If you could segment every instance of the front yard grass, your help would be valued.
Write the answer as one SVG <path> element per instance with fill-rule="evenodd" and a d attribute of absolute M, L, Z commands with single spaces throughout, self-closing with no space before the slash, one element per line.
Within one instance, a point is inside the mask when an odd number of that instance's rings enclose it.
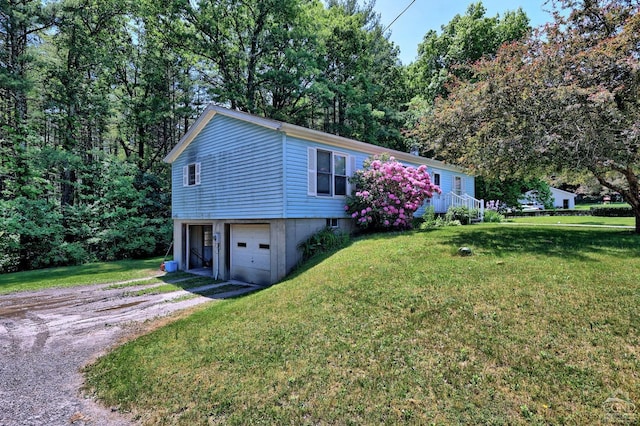
<path fill-rule="evenodd" d="M 640 404 L 640 238 L 627 230 L 487 225 L 476 225 L 394 235 L 375 235 L 359 239 L 341 251 L 312 260 L 286 281 L 260 292 L 216 304 L 120 347 L 86 369 L 87 383 L 104 403 L 129 412 L 143 424 L 588 424 L 617 423 L 638 424 L 640 414 L 632 408 Z M 471 247 L 473 255 L 465 258 L 457 255 L 459 246 Z"/>
<path fill-rule="evenodd" d="M 5 274 L 0 274 L 0 294 L 18 291 L 36 290 L 54 287 L 65 287 L 116 282 L 155 276 L 161 273 L 160 268 L 162 257 L 141 260 L 127 260 L 112 262 L 104 262 L 87 264 L 78 266 L 60 267 Z"/>
<path fill-rule="evenodd" d="M 635 217 L 611 217 L 589 216 L 532 216 L 530 217 L 519 217 L 509 218 L 505 221 L 508 223 L 529 224 L 552 225 L 584 225 L 607 226 L 635 226 Z"/>

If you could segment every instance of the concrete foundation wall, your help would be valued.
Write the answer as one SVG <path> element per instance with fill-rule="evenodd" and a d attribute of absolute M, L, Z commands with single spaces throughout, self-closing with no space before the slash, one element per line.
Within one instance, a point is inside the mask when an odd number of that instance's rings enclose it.
<path fill-rule="evenodd" d="M 327 225 L 326 219 L 281 219 L 259 220 L 191 220 L 175 219 L 174 224 L 174 260 L 178 262 L 178 270 L 186 270 L 196 267 L 203 267 L 200 263 L 194 261 L 190 253 L 190 247 L 201 247 L 200 235 L 209 225 L 213 234 L 217 234 L 220 238 L 213 244 L 211 272 L 220 279 L 229 280 L 231 275 L 230 266 L 230 237 L 231 229 L 234 224 L 270 224 L 271 262 L 271 283 L 275 283 L 281 280 L 295 268 L 300 262 L 302 254 L 297 246 Z M 344 232 L 352 232 L 352 221 L 348 219 L 338 219 L 338 229 Z M 198 241 L 190 241 L 197 235 Z"/>

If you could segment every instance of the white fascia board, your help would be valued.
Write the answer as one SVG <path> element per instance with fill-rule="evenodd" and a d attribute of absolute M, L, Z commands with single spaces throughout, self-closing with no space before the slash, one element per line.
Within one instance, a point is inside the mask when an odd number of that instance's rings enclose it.
<path fill-rule="evenodd" d="M 243 112 L 232 110 L 214 105 L 210 104 L 201 114 L 195 122 L 190 127 L 186 134 L 182 137 L 178 143 L 164 159 L 163 161 L 167 163 L 172 163 L 187 147 L 210 121 L 216 114 L 218 114 L 254 124 L 274 130 L 279 130 L 282 124 L 274 120 L 266 119 Z"/>

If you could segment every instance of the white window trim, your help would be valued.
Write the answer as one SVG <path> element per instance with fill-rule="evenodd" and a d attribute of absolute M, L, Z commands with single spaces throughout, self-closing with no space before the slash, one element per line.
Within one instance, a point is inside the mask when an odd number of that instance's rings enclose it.
<path fill-rule="evenodd" d="M 187 187 L 196 186 L 201 184 L 201 162 L 195 162 L 187 164 L 183 168 L 183 187 Z M 189 169 L 191 166 L 195 166 L 195 183 L 190 185 L 189 182 Z"/>
<path fill-rule="evenodd" d="M 311 196 L 326 198 L 344 198 L 351 194 L 352 186 L 348 179 L 352 176 L 355 169 L 355 157 L 346 153 L 329 149 L 321 148 L 309 147 L 307 151 L 308 189 L 307 194 Z M 332 168 L 331 173 L 331 194 L 317 194 L 317 151 L 319 150 L 331 153 Z M 336 156 L 340 156 L 345 157 L 347 185 L 346 186 L 346 195 L 335 195 L 335 170 L 333 169 Z"/>
<path fill-rule="evenodd" d="M 457 195 L 463 195 L 464 193 L 464 177 L 460 175 L 454 175 L 452 178 L 452 192 Z M 459 179 L 460 181 L 460 185 L 459 194 L 456 190 L 456 180 Z"/>
<path fill-rule="evenodd" d="M 340 226 L 339 219 L 337 218 L 328 218 L 326 219 L 327 227 L 335 229 L 338 229 Z M 335 225 L 333 224 L 335 221 Z"/>

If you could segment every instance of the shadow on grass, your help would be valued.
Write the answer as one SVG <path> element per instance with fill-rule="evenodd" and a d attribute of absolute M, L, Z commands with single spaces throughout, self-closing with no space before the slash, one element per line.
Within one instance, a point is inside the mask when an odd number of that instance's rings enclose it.
<path fill-rule="evenodd" d="M 633 258 L 640 255 L 640 236 L 628 230 L 563 228 L 541 227 L 495 227 L 466 228 L 461 232 L 446 236 L 442 242 L 456 247 L 467 246 L 498 256 L 503 256 L 518 253 L 526 253 L 584 260 L 592 259 L 587 254 L 610 253 L 615 252 L 616 256 Z"/>
<path fill-rule="evenodd" d="M 199 275 L 186 272 L 175 272 L 156 278 L 163 283 L 157 287 L 152 287 L 147 290 L 150 292 L 170 292 L 177 288 L 188 292 L 195 296 L 201 296 L 213 299 L 231 299 L 238 298 L 262 289 L 267 287 L 238 283 L 231 283 L 224 280 L 216 279 L 210 276 Z"/>

